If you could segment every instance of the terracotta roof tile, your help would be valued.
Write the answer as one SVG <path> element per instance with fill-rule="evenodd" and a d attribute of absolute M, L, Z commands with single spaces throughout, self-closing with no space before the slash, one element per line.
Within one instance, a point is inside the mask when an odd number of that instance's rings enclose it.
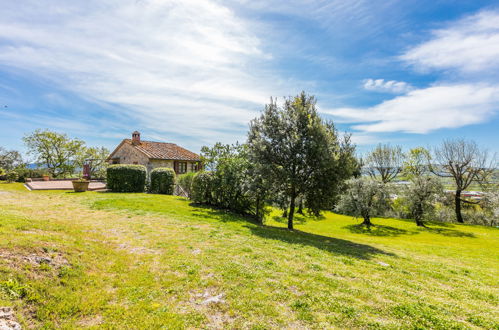
<path fill-rule="evenodd" d="M 152 159 L 177 160 L 200 161 L 200 156 L 177 145 L 172 143 L 157 142 L 149 141 L 145 141 L 141 140 L 139 145 L 133 145 L 131 139 L 125 139 L 125 143 L 131 144 L 131 145 Z"/>

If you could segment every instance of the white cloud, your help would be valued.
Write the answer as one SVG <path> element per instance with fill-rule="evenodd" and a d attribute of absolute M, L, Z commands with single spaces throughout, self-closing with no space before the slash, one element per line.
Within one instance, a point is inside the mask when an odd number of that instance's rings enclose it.
<path fill-rule="evenodd" d="M 405 82 L 392 80 L 385 81 L 384 79 L 365 79 L 363 82 L 363 87 L 367 90 L 380 92 L 400 94 L 405 93 L 413 89 L 411 85 Z"/>
<path fill-rule="evenodd" d="M 11 2 L 4 3 L 0 23 L 0 64 L 49 79 L 54 83 L 94 102 L 109 103 L 119 107 L 108 107 L 108 111 L 118 108 L 122 115 L 136 120 L 137 126 L 164 132 L 195 136 L 211 143 L 216 137 L 244 136 L 245 131 L 234 134 L 233 129 L 246 124 L 272 95 L 288 95 L 290 82 L 283 82 L 262 67 L 272 56 L 263 51 L 258 36 L 252 33 L 250 25 L 224 6 L 214 1 L 204 0 L 183 1 L 179 0 L 150 0 L 134 1 L 112 0 L 104 2 L 94 0 L 78 2 L 60 0 L 48 5 L 34 0 L 27 3 Z"/>
<path fill-rule="evenodd" d="M 346 108 L 321 111 L 336 116 L 340 121 L 355 123 L 354 129 L 369 133 L 384 132 L 424 133 L 445 128 L 456 128 L 472 124 L 477 124 L 485 121 L 499 111 L 499 85 L 481 85 L 459 84 L 457 85 L 440 85 L 412 91 L 405 95 L 396 97 L 372 107 L 363 109 L 355 108 Z"/>
<path fill-rule="evenodd" d="M 499 68 L 499 12 L 491 11 L 484 11 L 480 13 L 463 19 L 450 25 L 446 28 L 433 31 L 431 39 L 417 46 L 410 49 L 399 58 L 421 69 L 453 69 L 463 73 L 480 72 Z"/>

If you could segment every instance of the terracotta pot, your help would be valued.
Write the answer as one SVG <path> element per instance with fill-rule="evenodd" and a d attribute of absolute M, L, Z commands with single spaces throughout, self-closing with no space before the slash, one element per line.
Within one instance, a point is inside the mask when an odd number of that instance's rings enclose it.
<path fill-rule="evenodd" d="M 88 188 L 90 181 L 72 181 L 73 187 L 75 192 L 84 192 L 88 190 Z"/>
<path fill-rule="evenodd" d="M 43 181 L 49 181 L 50 180 L 50 176 L 48 175 L 42 175 Z"/>

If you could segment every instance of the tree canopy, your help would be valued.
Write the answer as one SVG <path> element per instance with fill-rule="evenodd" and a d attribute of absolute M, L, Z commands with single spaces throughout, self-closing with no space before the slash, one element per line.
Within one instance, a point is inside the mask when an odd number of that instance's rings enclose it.
<path fill-rule="evenodd" d="M 344 180 L 351 176 L 355 167 L 354 149 L 348 137 L 341 140 L 332 122 L 326 122 L 317 114 L 315 97 L 302 93 L 295 97 L 286 99 L 281 107 L 273 98 L 266 106 L 261 116 L 251 121 L 248 137 L 249 156 L 251 163 L 255 164 L 257 175 L 264 177 L 275 192 L 286 196 L 289 202 L 288 223 L 288 228 L 293 230 L 293 219 L 297 197 L 303 197 L 309 210 L 317 214 L 323 209 L 332 207 L 333 202 L 339 192 L 339 188 Z"/>

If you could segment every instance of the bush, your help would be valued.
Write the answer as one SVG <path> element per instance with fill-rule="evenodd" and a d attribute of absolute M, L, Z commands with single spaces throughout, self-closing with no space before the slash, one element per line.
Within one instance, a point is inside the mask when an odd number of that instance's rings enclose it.
<path fill-rule="evenodd" d="M 192 200 L 197 203 L 211 204 L 213 201 L 213 196 L 212 192 L 213 188 L 213 176 L 211 172 L 198 172 L 193 178 L 191 189 Z"/>
<path fill-rule="evenodd" d="M 169 168 L 156 168 L 151 171 L 150 193 L 155 193 L 172 195 L 174 190 L 175 177 L 175 173 L 173 169 Z"/>
<path fill-rule="evenodd" d="M 21 168 L 17 168 L 14 170 L 18 175 L 17 183 L 18 182 L 25 182 L 27 178 L 41 178 L 45 171 L 44 169 L 32 169 L 24 167 L 19 167 Z"/>
<path fill-rule="evenodd" d="M 114 192 L 144 192 L 146 181 L 146 170 L 145 166 L 141 165 L 129 165 L 115 164 L 117 165 L 112 165 L 107 168 L 107 187 Z"/>
<path fill-rule="evenodd" d="M 9 182 L 13 182 L 17 180 L 18 179 L 18 175 L 17 172 L 13 171 L 9 171 L 6 175 L 6 177 L 5 175 L 7 181 Z"/>
<path fill-rule="evenodd" d="M 188 198 L 191 198 L 192 194 L 192 183 L 194 178 L 196 174 L 195 172 L 188 172 L 190 173 L 183 174 L 177 177 L 176 183 L 180 186 L 180 187 L 186 194 Z"/>

